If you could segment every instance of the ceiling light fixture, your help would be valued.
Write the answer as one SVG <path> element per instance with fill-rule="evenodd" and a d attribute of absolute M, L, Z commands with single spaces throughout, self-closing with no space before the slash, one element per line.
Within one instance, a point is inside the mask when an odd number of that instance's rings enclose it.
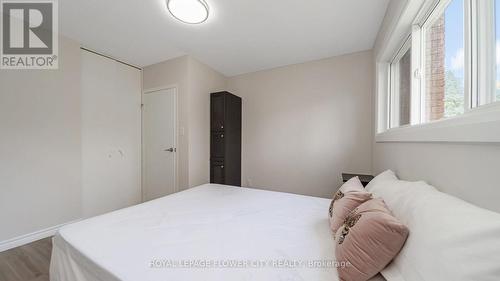
<path fill-rule="evenodd" d="M 174 18 L 175 18 L 182 22 L 190 24 L 197 24 L 205 22 L 207 20 L 209 13 L 209 8 L 207 4 L 204 0 L 166 0 L 167 8 Z"/>

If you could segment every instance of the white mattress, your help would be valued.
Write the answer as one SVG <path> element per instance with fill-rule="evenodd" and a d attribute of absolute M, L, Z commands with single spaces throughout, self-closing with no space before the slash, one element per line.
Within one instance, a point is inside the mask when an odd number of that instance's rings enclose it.
<path fill-rule="evenodd" d="M 338 279 L 335 267 L 311 266 L 310 261 L 335 261 L 333 240 L 330 233 L 327 215 L 329 200 L 319 198 L 244 188 L 216 185 L 204 185 L 149 202 L 82 221 L 62 228 L 54 239 L 50 277 L 51 281 L 102 281 L 129 280 L 140 281 L 239 280 L 269 281 L 284 280 L 332 281 Z"/>

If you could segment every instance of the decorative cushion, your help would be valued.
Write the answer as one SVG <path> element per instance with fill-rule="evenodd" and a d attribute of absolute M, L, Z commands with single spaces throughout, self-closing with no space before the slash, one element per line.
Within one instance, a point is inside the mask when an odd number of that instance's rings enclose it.
<path fill-rule="evenodd" d="M 407 227 L 395 218 L 391 213 L 382 199 L 371 199 L 353 210 L 346 218 L 343 225 L 338 229 L 335 240 L 336 246 L 335 252 L 337 261 L 342 262 L 349 262 L 348 266 L 338 269 L 339 279 L 343 281 L 366 281 L 381 271 L 399 252 L 407 239 L 409 231 Z"/>
<path fill-rule="evenodd" d="M 389 266 L 380 272 L 389 281 L 452 280 L 456 281 L 477 280 L 499 280 L 500 272 L 500 262 L 493 257 L 500 257 L 500 214 L 483 209 L 441 192 L 424 182 L 411 182 L 396 180 L 388 180 L 372 186 L 371 191 L 376 197 L 382 197 L 395 216 L 410 228 L 411 234 L 402 250 Z"/>
<path fill-rule="evenodd" d="M 333 198 L 329 209 L 330 227 L 333 233 L 335 234 L 340 226 L 343 224 L 344 220 L 349 213 L 361 204 L 367 200 L 371 199 L 372 195 L 364 190 L 363 186 L 360 181 L 358 177 L 354 177 L 345 183 L 336 193 Z"/>

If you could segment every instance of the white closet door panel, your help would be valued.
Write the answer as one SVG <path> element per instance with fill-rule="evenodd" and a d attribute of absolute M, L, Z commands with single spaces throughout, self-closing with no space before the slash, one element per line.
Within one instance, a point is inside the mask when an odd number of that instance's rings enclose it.
<path fill-rule="evenodd" d="M 139 70 L 98 55 L 82 50 L 82 177 L 83 215 L 87 217 L 104 213 L 139 203 L 141 199 L 141 115 L 140 109 L 141 99 L 141 74 Z"/>

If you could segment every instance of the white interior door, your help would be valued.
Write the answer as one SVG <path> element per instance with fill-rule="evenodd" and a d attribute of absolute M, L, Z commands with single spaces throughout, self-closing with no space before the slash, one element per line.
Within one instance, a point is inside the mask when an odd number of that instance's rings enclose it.
<path fill-rule="evenodd" d="M 161 197 L 176 192 L 176 89 L 168 89 L 145 93 L 143 97 L 143 199 L 146 201 Z"/>

